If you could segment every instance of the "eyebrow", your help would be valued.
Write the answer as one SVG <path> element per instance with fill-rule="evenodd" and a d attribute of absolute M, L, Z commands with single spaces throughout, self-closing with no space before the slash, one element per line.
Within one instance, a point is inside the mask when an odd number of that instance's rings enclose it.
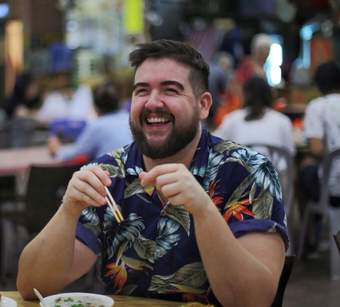
<path fill-rule="evenodd" d="M 145 82 L 140 82 L 133 85 L 133 91 L 138 87 L 149 87 L 149 84 Z"/>
<path fill-rule="evenodd" d="M 175 86 L 181 90 L 183 91 L 184 90 L 184 86 L 179 82 L 172 80 L 164 80 L 166 81 L 162 81 L 161 84 L 163 86 L 168 86 L 170 85 Z M 144 87 L 146 88 L 150 87 L 149 83 L 145 82 L 139 82 L 133 85 L 133 92 L 136 88 L 140 87 Z"/>
<path fill-rule="evenodd" d="M 183 91 L 184 90 L 184 86 L 180 83 L 176 81 L 172 80 L 167 80 L 160 83 L 162 84 L 160 85 L 165 86 L 172 85 L 177 87 L 178 88 Z"/>

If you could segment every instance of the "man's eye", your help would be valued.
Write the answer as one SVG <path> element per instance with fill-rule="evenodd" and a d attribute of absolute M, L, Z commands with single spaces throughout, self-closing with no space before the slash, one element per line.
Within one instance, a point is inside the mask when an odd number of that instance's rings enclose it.
<path fill-rule="evenodd" d="M 177 89 L 171 88 L 166 88 L 165 91 L 166 94 L 174 95 L 179 93 L 178 92 Z"/>
<path fill-rule="evenodd" d="M 135 95 L 140 96 L 146 95 L 147 94 L 147 90 L 145 89 L 139 89 L 135 90 Z"/>

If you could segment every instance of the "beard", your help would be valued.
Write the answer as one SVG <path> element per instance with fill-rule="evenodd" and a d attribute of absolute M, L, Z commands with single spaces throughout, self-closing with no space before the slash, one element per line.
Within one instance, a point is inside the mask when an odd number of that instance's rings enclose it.
<path fill-rule="evenodd" d="M 195 108 L 194 113 L 187 123 L 179 128 L 173 120 L 173 127 L 171 132 L 165 141 L 160 145 L 153 145 L 148 142 L 142 128 L 138 127 L 131 119 L 131 116 L 129 121 L 130 127 L 134 140 L 141 151 L 143 155 L 144 155 L 152 159 L 161 159 L 169 157 L 175 154 L 179 151 L 185 147 L 193 140 L 196 135 L 199 128 L 200 121 L 198 111 L 199 110 Z M 145 123 L 145 120 L 147 111 L 144 111 L 140 117 L 140 123 Z"/>

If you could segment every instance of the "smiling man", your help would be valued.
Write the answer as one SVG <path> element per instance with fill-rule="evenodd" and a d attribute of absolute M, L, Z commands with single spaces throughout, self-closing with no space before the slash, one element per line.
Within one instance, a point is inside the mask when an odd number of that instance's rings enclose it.
<path fill-rule="evenodd" d="M 287 231 L 280 187 L 276 172 L 265 157 L 237 144 L 214 137 L 202 128 L 201 121 L 207 118 L 212 102 L 212 97 L 208 90 L 208 67 L 200 54 L 190 46 L 176 41 L 160 40 L 138 46 L 130 55 L 130 61 L 135 70 L 135 76 L 130 117 L 130 125 L 134 138 L 134 142 L 117 151 L 104 155 L 74 174 L 69 184 L 61 207 L 44 229 L 24 250 L 20 258 L 17 287 L 25 298 L 33 297 L 32 288 L 36 287 L 46 294 L 59 291 L 66 285 L 89 271 L 99 256 L 101 260 L 101 278 L 106 286 L 107 293 L 151 297 L 184 301 L 198 301 L 226 306 L 270 306 L 275 296 L 284 260 L 284 252 L 287 245 Z M 118 224 L 106 203 L 106 186 L 120 207 L 124 220 Z"/>

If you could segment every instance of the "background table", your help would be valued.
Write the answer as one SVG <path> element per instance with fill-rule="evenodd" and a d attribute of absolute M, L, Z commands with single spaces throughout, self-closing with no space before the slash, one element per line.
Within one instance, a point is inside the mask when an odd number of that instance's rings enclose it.
<path fill-rule="evenodd" d="M 47 146 L 39 146 L 35 147 L 31 147 L 12 149 L 0 149 L 0 175 L 16 175 L 20 173 L 25 172 L 29 168 L 31 164 L 39 163 L 40 164 L 51 164 L 59 162 L 51 157 L 48 152 Z"/>
<path fill-rule="evenodd" d="M 178 307 L 184 303 L 178 302 L 168 301 L 143 298 L 127 296 L 123 296 L 115 295 L 116 296 L 111 296 L 115 302 L 114 307 L 121 307 L 148 306 L 171 307 L 177 306 Z M 0 291 L 1 294 L 7 297 L 13 298 L 17 303 L 19 307 L 39 307 L 39 301 L 25 301 L 21 298 L 20 294 L 16 291 Z"/>

